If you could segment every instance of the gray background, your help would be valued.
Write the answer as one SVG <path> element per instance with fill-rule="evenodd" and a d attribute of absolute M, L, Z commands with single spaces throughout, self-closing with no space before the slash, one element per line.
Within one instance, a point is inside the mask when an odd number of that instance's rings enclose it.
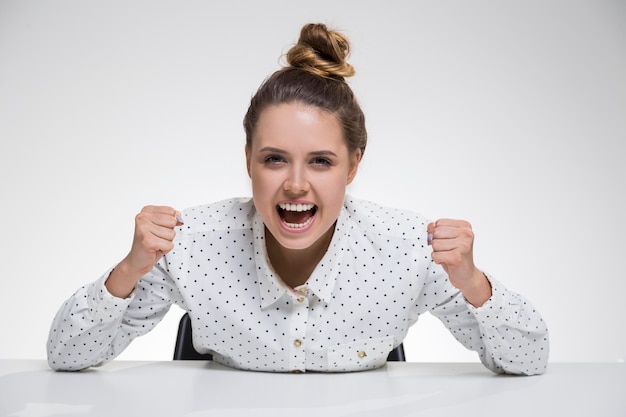
<path fill-rule="evenodd" d="M 432 218 L 451 217 L 471 220 L 476 234 L 475 262 L 513 290 L 523 293 L 541 310 L 552 332 L 552 361 L 623 361 L 626 354 L 626 319 L 623 307 L 626 222 L 624 146 L 626 131 L 626 1 L 315 1 L 210 2 L 206 1 L 0 1 L 0 182 L 1 256 L 0 358 L 44 358 L 48 327 L 57 308 L 79 286 L 98 277 L 127 254 L 132 239 L 134 215 L 146 204 L 166 204 L 181 208 L 230 197 L 251 195 L 244 164 L 242 119 L 250 98 L 262 80 L 279 67 L 279 57 L 296 41 L 302 24 L 319 21 L 346 32 L 353 44 L 352 62 L 358 74 L 350 81 L 366 112 L 370 143 L 350 194 L 389 205 L 412 209 Z M 478 359 L 458 345 L 439 323 L 427 314 L 411 331 L 405 344 L 410 361 L 473 361 Z M 171 359 L 179 309 L 174 309 L 152 333 L 135 341 L 121 357 L 128 359 Z"/>

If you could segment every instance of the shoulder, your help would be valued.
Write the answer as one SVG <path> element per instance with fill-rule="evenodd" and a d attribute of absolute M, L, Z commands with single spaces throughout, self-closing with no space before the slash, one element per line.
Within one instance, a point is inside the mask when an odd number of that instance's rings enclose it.
<path fill-rule="evenodd" d="M 225 230 L 248 229 L 252 228 L 252 223 L 255 211 L 254 205 L 251 198 L 248 197 L 244 198 L 232 198 L 208 204 L 200 205 L 188 208 L 182 211 L 184 223 L 180 230 L 185 234 L 195 233 L 205 231 Z"/>
<path fill-rule="evenodd" d="M 360 199 L 347 195 L 344 204 L 344 208 L 351 220 L 353 226 L 363 230 L 365 234 L 371 234 L 382 236 L 393 237 L 403 239 L 418 239 L 425 233 L 429 220 L 420 214 L 411 210 L 386 206 L 378 203 Z"/>

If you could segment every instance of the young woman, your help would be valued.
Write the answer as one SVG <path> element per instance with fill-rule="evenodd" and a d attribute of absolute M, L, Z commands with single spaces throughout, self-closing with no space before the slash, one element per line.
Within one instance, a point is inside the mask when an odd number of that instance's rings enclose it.
<path fill-rule="evenodd" d="M 505 289 L 500 283 L 477 269 L 472 259 L 473 235 L 469 222 L 444 218 L 431 223 L 413 212 L 389 208 L 346 196 L 346 188 L 355 177 L 365 150 L 367 137 L 363 113 L 345 79 L 355 73 L 346 60 L 350 48 L 347 38 L 319 23 L 303 27 L 298 43 L 287 53 L 288 66 L 274 73 L 259 88 L 244 119 L 247 167 L 252 185 L 252 198 L 234 199 L 179 211 L 169 207 L 146 206 L 136 217 L 133 245 L 127 256 L 99 279 L 79 289 L 60 309 L 52 324 L 47 348 L 49 365 L 56 370 L 78 370 L 112 360 L 136 337 L 146 333 L 158 323 L 173 303 L 187 310 L 192 320 L 194 344 L 199 353 L 212 353 L 215 360 L 236 368 L 270 371 L 353 371 L 383 366 L 390 351 L 402 342 L 410 326 L 427 310 L 439 318 L 461 344 L 477 352 L 480 359 L 493 372 L 536 374 L 545 371 L 548 354 L 548 332 L 540 315 L 526 299 Z"/>

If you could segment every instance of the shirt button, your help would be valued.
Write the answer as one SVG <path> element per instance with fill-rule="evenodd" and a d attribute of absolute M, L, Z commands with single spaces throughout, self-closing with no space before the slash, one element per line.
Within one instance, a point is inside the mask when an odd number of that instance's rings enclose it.
<path fill-rule="evenodd" d="M 362 359 L 367 356 L 365 351 L 359 351 L 357 355 L 358 357 L 358 358 Z"/>
<path fill-rule="evenodd" d="M 296 300 L 301 303 L 306 299 L 304 297 L 300 297 Z"/>
<path fill-rule="evenodd" d="M 300 347 L 302 345 L 302 341 L 299 339 L 295 339 L 293 343 L 295 347 Z"/>

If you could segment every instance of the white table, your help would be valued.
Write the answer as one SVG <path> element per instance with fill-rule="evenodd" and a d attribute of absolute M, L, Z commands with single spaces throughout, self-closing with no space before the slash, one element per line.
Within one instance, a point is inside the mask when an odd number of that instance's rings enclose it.
<path fill-rule="evenodd" d="M 227 368 L 212 362 L 197 361 L 145 362 L 115 361 L 102 367 L 80 372 L 52 372 L 44 361 L 20 360 L 0 360 L 0 416 L 38 417 L 47 416 L 183 416 L 284 417 L 379 416 L 384 417 L 407 416 L 506 416 L 591 416 L 595 417 L 626 416 L 626 365 L 622 363 L 553 363 L 543 376 L 523 377 L 495 375 L 477 363 L 410 363 L 392 362 L 378 370 L 355 373 L 333 374 L 278 374 L 242 371 Z"/>

